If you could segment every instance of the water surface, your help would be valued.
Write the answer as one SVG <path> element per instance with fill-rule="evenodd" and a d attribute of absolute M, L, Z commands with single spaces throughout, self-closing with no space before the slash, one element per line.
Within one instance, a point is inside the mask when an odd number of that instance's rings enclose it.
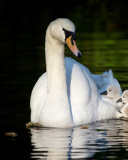
<path fill-rule="evenodd" d="M 69 159 L 67 158 L 76 159 L 90 159 L 88 158 L 97 159 L 105 159 L 103 158 L 110 159 L 119 159 L 123 159 L 127 158 L 128 154 L 127 152 L 128 150 L 128 121 L 122 120 L 108 120 L 110 121 L 104 120 L 106 121 L 97 122 L 92 124 L 88 124 L 89 129 L 80 129 L 81 127 L 80 126 L 75 128 L 69 129 L 62 129 L 44 128 L 40 130 L 31 129 L 31 135 L 32 133 L 31 141 L 34 148 L 32 149 L 31 158 L 37 158 L 56 159 Z M 120 154 L 123 155 L 119 158 Z"/>

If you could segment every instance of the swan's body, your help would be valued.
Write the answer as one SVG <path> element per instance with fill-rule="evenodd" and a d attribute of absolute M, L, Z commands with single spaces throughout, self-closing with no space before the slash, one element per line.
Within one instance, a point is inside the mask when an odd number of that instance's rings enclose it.
<path fill-rule="evenodd" d="M 75 43 L 74 38 L 75 27 L 73 23 L 67 19 L 57 19 L 50 24 L 47 30 L 46 35 L 46 44 L 45 48 L 46 58 L 46 67 L 47 73 L 44 73 L 39 79 L 33 89 L 31 97 L 31 122 L 38 122 L 48 127 L 71 127 L 88 123 L 103 119 L 117 117 L 118 113 L 111 103 L 102 99 L 100 94 L 94 81 L 92 75 L 88 69 L 74 60 L 68 58 L 64 59 L 64 43 L 66 42 L 69 47 L 74 54 L 79 58 L 81 54 L 76 47 Z"/>

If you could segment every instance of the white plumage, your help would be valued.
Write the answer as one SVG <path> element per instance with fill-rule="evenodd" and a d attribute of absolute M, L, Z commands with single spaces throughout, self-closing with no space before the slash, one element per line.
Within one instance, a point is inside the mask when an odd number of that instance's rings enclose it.
<path fill-rule="evenodd" d="M 70 48 L 75 46 L 75 41 L 72 35 L 75 31 L 75 26 L 70 20 L 66 19 L 58 19 L 52 22 L 51 22 L 46 32 L 46 44 L 45 48 L 46 60 L 46 67 L 47 73 L 44 73 L 38 80 L 33 89 L 31 96 L 31 103 L 30 101 L 31 109 L 31 122 L 40 122 L 43 126 L 52 127 L 71 127 L 84 124 L 93 122 L 98 120 L 116 117 L 120 115 L 109 101 L 105 101 L 99 93 L 97 86 L 101 84 L 93 81 L 97 78 L 90 73 L 89 69 L 74 60 L 70 58 L 64 58 L 64 44 L 69 42 L 70 37 L 72 44 L 68 45 L 72 52 L 73 51 L 76 56 L 80 56 L 80 53 L 77 48 Z M 66 40 L 65 36 L 66 34 L 64 29 L 72 34 L 68 36 Z M 68 39 L 69 41 L 65 41 Z"/>

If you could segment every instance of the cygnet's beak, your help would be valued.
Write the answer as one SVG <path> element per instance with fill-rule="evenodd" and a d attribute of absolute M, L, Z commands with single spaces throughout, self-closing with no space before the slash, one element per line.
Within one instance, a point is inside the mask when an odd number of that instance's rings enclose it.
<path fill-rule="evenodd" d="M 103 92 L 99 93 L 102 95 L 107 95 L 107 91 L 105 91 Z"/>
<path fill-rule="evenodd" d="M 82 55 L 78 49 L 76 45 L 75 39 L 74 41 L 72 37 L 73 36 L 69 36 L 66 40 L 66 43 L 70 49 L 76 57 L 80 58 Z"/>
<path fill-rule="evenodd" d="M 117 100 L 116 103 L 122 102 L 122 98 L 121 98 Z"/>

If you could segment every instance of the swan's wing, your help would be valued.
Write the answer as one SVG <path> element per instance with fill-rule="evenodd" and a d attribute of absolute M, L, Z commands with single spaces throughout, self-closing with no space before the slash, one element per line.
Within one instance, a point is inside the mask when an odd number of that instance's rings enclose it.
<path fill-rule="evenodd" d="M 97 109 L 99 102 L 100 96 L 96 85 L 94 82 L 90 72 L 87 68 L 82 65 L 74 60 L 70 59 L 71 58 L 66 58 L 65 61 L 66 69 L 67 85 L 69 98 L 71 101 L 72 110 L 73 118 L 75 125 L 81 125 L 79 124 L 89 123 L 95 121 L 97 116 Z"/>
<path fill-rule="evenodd" d="M 109 72 L 105 71 L 102 75 L 98 75 L 92 74 L 92 76 L 98 88 L 99 92 L 100 93 L 107 90 L 108 86 L 115 86 L 119 89 L 120 93 L 121 94 L 122 94 L 122 90 L 119 83 L 117 79 L 113 77 L 113 73 L 112 70 L 107 71 Z"/>
<path fill-rule="evenodd" d="M 86 70 L 87 73 L 91 75 L 91 73 L 89 69 L 83 65 L 73 59 L 69 57 L 65 57 L 65 62 L 69 64 L 72 63 L 72 64 L 76 64 L 82 68 Z"/>
<path fill-rule="evenodd" d="M 82 89 L 81 87 L 81 90 L 86 90 L 86 92 L 87 92 L 91 95 L 89 96 L 90 98 L 88 99 L 93 99 L 94 104 L 96 101 L 97 104 L 97 96 L 99 96 L 98 90 L 93 78 L 91 73 L 88 68 L 84 66 L 76 61 L 70 58 L 65 57 L 67 58 L 65 58 L 66 67 L 69 73 L 69 69 L 71 70 L 69 75 L 67 75 L 68 78 L 69 76 L 70 75 L 74 75 L 74 79 L 72 78 L 73 81 L 77 80 L 76 82 L 74 85 L 74 88 L 72 89 L 76 88 L 76 86 L 80 87 L 78 86 L 81 84 L 77 85 L 79 84 L 77 83 L 82 83 L 81 85 Z M 85 86 L 85 88 L 83 88 L 84 84 Z M 87 96 L 85 93 L 85 97 Z M 71 77 L 69 78 L 70 80 L 71 78 Z M 70 81 L 68 80 L 67 80 L 68 82 Z M 79 89 L 78 87 L 77 91 Z M 86 82 L 83 81 L 85 80 Z M 88 87 L 88 92 L 87 90 Z M 78 80 L 76 79 L 80 79 Z M 95 98 L 95 102 L 94 101 Z M 92 93 L 89 93 L 90 92 Z"/>
<path fill-rule="evenodd" d="M 75 99 L 75 103 L 77 100 L 77 105 L 72 105 L 72 111 L 74 110 L 73 116 L 75 120 L 75 123 L 80 124 L 82 124 L 82 122 L 89 123 L 98 120 L 111 118 L 117 116 L 116 114 L 117 112 L 113 104 L 106 100 L 101 98 L 101 96 L 99 93 L 95 80 L 93 76 L 88 69 L 79 63 L 74 60 L 73 60 L 70 58 L 65 58 L 66 70 L 66 71 L 70 69 L 71 70 L 70 72 L 72 76 L 71 85 L 71 89 L 69 85 L 69 87 L 71 91 L 71 95 L 73 89 L 73 93 L 74 97 L 71 96 L 71 101 Z M 101 80 L 102 76 L 100 75 L 95 75 L 97 79 Z M 78 92 L 81 87 L 81 92 L 79 95 L 82 95 L 77 98 L 76 94 L 78 95 Z M 110 70 L 109 73 L 104 73 L 103 76 L 105 76 L 112 73 Z M 112 75 L 109 75 L 108 78 L 112 77 Z M 83 75 L 84 78 L 79 78 Z M 80 103 L 83 101 L 85 103 Z M 77 80 L 79 79 L 79 83 Z M 72 65 L 73 67 L 69 66 Z M 74 96 L 75 91 L 76 93 Z M 104 80 L 103 78 L 103 82 L 104 82 Z M 106 78 L 105 81 L 106 83 Z M 82 101 L 81 99 L 82 97 Z"/>
<path fill-rule="evenodd" d="M 31 114 L 31 122 L 39 122 L 39 116 L 45 102 L 47 94 L 47 76 L 45 72 L 38 80 L 35 85 L 32 91 L 31 96 L 30 102 Z"/>
<path fill-rule="evenodd" d="M 122 94 L 122 90 L 118 81 L 116 78 L 114 78 L 112 70 L 111 69 L 107 72 L 106 70 L 102 75 L 96 75 L 91 73 L 88 68 L 74 60 L 70 58 L 66 57 L 65 59 L 66 63 L 67 61 L 69 62 L 78 64 L 80 67 L 88 73 L 88 75 L 90 75 L 95 83 L 99 91 L 99 93 L 100 93 L 107 90 L 107 87 L 111 85 L 114 86 L 115 86 L 119 89 L 120 93 L 121 94 Z"/>

